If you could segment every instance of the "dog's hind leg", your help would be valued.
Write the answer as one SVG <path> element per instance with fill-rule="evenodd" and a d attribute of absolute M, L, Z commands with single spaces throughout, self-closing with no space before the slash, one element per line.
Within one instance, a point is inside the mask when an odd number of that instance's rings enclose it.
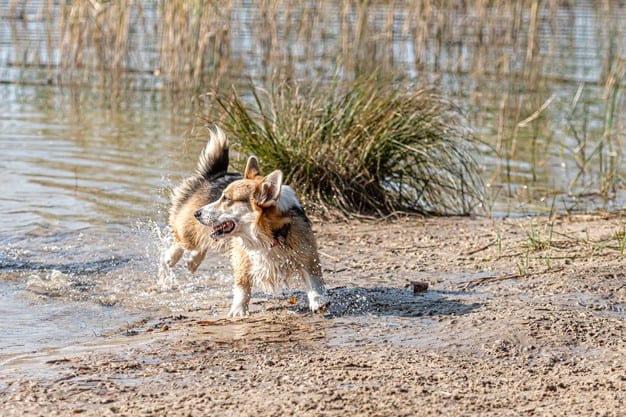
<path fill-rule="evenodd" d="M 326 296 L 326 290 L 324 281 L 321 276 L 311 274 L 305 271 L 304 274 L 304 280 L 307 286 L 307 294 L 311 311 L 316 312 L 322 312 L 326 310 L 330 304 L 330 302 Z"/>
<path fill-rule="evenodd" d="M 197 269 L 204 259 L 206 254 L 206 249 L 196 249 L 191 251 L 191 255 L 187 261 L 186 264 L 190 272 L 193 274 Z"/>
<path fill-rule="evenodd" d="M 175 242 L 163 255 L 162 260 L 169 268 L 173 267 L 179 261 L 182 256 L 184 252 L 184 248 L 182 248 L 179 244 Z"/>

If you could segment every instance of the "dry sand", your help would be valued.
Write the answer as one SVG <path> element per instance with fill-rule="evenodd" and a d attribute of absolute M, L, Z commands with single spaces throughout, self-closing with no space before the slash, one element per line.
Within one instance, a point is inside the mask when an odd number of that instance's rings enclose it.
<path fill-rule="evenodd" d="M 604 416 L 626 414 L 626 344 L 625 340 L 626 274 L 623 246 L 625 218 L 613 216 L 558 217 L 552 225 L 548 219 L 412 218 L 390 222 L 329 224 L 315 223 L 333 306 L 324 316 L 306 313 L 303 293 L 296 294 L 299 300 L 255 297 L 252 317 L 241 320 L 225 320 L 201 311 L 139 323 L 105 338 L 96 346 L 79 346 L 45 356 L 36 366 L 36 376 L 19 373 L 3 376 L 5 388 L 0 394 L 1 416 L 129 415 L 338 416 L 492 415 L 559 415 Z M 428 292 L 414 294 L 409 285 L 412 280 L 429 282 Z M 228 310 L 228 300 L 218 307 L 223 316 Z"/>

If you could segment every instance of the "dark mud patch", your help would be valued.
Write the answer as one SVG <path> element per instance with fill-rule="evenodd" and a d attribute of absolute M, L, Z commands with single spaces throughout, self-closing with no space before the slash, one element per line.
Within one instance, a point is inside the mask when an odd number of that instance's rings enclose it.
<path fill-rule="evenodd" d="M 325 318 L 330 319 L 341 317 L 372 315 L 373 316 L 423 317 L 458 315 L 466 314 L 479 307 L 481 303 L 464 300 L 454 299 L 455 296 L 463 296 L 462 292 L 446 291 L 429 291 L 418 293 L 403 288 L 385 287 L 380 286 L 371 288 L 357 287 L 338 287 L 328 289 L 328 296 L 330 300 L 330 306 L 323 314 Z M 301 314 L 309 313 L 306 294 L 302 292 L 293 292 L 290 296 L 296 298 L 297 302 L 290 306 L 288 302 L 280 306 L 268 306 L 268 310 L 278 310 L 282 308 Z"/>

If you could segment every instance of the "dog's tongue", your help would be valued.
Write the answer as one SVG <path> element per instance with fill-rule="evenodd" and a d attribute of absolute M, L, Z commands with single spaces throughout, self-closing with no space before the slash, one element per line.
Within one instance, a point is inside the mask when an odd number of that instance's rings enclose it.
<path fill-rule="evenodd" d="M 231 233 L 235 226 L 235 223 L 231 221 L 227 221 L 229 222 L 224 223 L 222 229 L 223 233 Z"/>

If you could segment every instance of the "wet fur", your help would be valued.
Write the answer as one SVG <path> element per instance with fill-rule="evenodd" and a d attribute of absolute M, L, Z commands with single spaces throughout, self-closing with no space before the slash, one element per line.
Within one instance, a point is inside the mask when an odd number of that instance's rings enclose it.
<path fill-rule="evenodd" d="M 209 140 L 199 159 L 194 175 L 183 180 L 180 185 L 173 189 L 170 196 L 171 204 L 169 212 L 169 224 L 173 232 L 174 242 L 164 255 L 162 260 L 164 264 L 171 268 L 179 261 L 186 250 L 191 252 L 187 260 L 187 267 L 193 273 L 195 272 L 203 260 L 209 247 L 214 247 L 220 249 L 220 245 L 213 243 L 205 227 L 194 218 L 194 213 L 201 207 L 219 198 L 226 186 L 232 182 L 242 178 L 241 174 L 227 172 L 229 161 L 229 144 L 225 135 L 220 128 L 210 131 Z"/>
<path fill-rule="evenodd" d="M 192 251 L 187 265 L 193 273 L 204 257 L 209 246 L 229 249 L 231 262 L 234 272 L 234 294 L 229 316 L 247 316 L 249 312 L 249 301 L 253 285 L 260 285 L 264 290 L 276 293 L 295 279 L 300 279 L 306 287 L 311 311 L 324 310 L 328 306 L 316 242 L 310 223 L 292 188 L 282 184 L 282 172 L 276 170 L 267 176 L 262 176 L 256 158 L 250 157 L 243 176 L 226 172 L 228 165 L 228 143 L 223 133 L 218 128 L 211 136 L 208 144 L 200 159 L 195 176 L 187 179 L 172 192 L 172 207 L 170 213 L 170 222 L 174 235 L 174 243 L 165 255 L 164 261 L 171 267 L 179 260 L 184 250 Z"/>

